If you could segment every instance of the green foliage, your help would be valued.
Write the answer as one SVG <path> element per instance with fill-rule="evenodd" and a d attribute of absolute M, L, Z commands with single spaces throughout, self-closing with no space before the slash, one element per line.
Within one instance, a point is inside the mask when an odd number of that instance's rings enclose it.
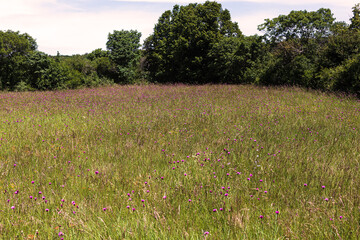
<path fill-rule="evenodd" d="M 360 97 L 360 54 L 357 54 L 350 59 L 344 62 L 343 66 L 344 70 L 340 74 L 338 82 L 337 80 L 336 90 L 340 90 L 346 92 L 348 92 L 353 93 Z"/>
<path fill-rule="evenodd" d="M 115 79 L 117 78 L 117 72 L 116 65 L 108 58 L 110 57 L 99 57 L 101 58 L 96 58 L 93 63 L 95 64 L 95 67 L 97 75 L 102 78 Z"/>
<path fill-rule="evenodd" d="M 351 58 L 345 61 L 341 65 L 331 68 L 327 68 L 323 69 L 321 73 L 319 74 L 320 80 L 324 85 L 324 89 L 332 91 L 336 91 L 349 92 L 360 96 L 360 54 L 356 54 Z"/>
<path fill-rule="evenodd" d="M 69 77 L 65 82 L 65 87 L 74 89 L 80 87 L 85 86 L 89 87 L 93 86 L 97 86 L 105 84 L 109 84 L 113 83 L 115 78 L 117 77 L 116 73 L 115 64 L 110 61 L 109 57 L 105 57 L 109 52 L 96 50 L 90 54 L 80 55 L 75 55 L 68 57 L 62 57 L 59 62 L 62 67 L 67 73 Z"/>
<path fill-rule="evenodd" d="M 258 29 L 265 32 L 264 36 L 266 40 L 273 43 L 280 42 L 291 39 L 299 39 L 322 38 L 326 37 L 330 35 L 330 28 L 335 19 L 332 14 L 330 9 L 322 8 L 316 11 L 309 12 L 305 10 L 301 11 L 292 11 L 287 15 L 281 15 L 276 18 L 272 19 L 265 19 L 265 23 L 259 25 Z"/>
<path fill-rule="evenodd" d="M 344 61 L 350 58 L 355 54 L 360 53 L 360 34 L 355 31 L 349 30 L 348 26 L 340 23 L 334 26 L 333 31 L 333 35 L 329 36 L 327 43 L 325 47 L 321 53 L 321 60 L 322 58 L 321 66 L 328 68 L 334 67 L 340 65 Z"/>
<path fill-rule="evenodd" d="M 84 56 L 80 55 L 74 55 L 70 57 L 68 57 L 63 59 L 63 62 L 67 64 L 70 68 L 75 70 L 86 76 L 88 76 L 96 72 L 95 66 L 94 66 L 93 62 L 88 59 Z"/>
<path fill-rule="evenodd" d="M 256 69 L 260 69 L 256 82 L 261 84 L 282 85 L 296 85 L 311 88 L 343 91 L 358 94 L 357 85 L 356 66 L 360 43 L 360 35 L 345 23 L 341 22 L 334 22 L 330 9 L 320 9 L 316 12 L 298 11 L 293 11 L 288 15 L 282 15 L 271 20 L 266 19 L 264 24 L 259 26 L 259 30 L 265 30 L 264 37 L 269 44 L 269 53 Z M 357 7 L 354 7 L 354 17 L 356 11 Z"/>
<path fill-rule="evenodd" d="M 55 60 L 51 60 L 49 67 L 44 71 L 40 78 L 38 78 L 36 83 L 37 89 L 42 90 L 47 90 L 64 89 L 68 88 L 67 84 L 71 79 L 69 71 L 70 70 L 63 65 L 54 61 Z"/>
<path fill-rule="evenodd" d="M 33 90 L 33 88 L 31 88 L 25 81 L 22 81 L 18 82 L 14 88 L 14 91 L 18 92 L 29 91 Z"/>
<path fill-rule="evenodd" d="M 251 74 L 252 68 L 254 68 L 256 64 L 256 60 L 263 55 L 262 51 L 265 48 L 264 43 L 261 42 L 261 38 L 257 36 L 240 38 L 232 37 L 224 37 L 219 42 L 214 44 L 208 55 L 211 60 L 209 65 L 209 69 L 212 77 L 209 81 L 216 83 L 242 83 L 251 82 L 255 79 Z"/>
<path fill-rule="evenodd" d="M 36 50 L 37 46 L 35 40 L 27 34 L 20 34 L 19 32 L 15 32 L 10 30 L 6 31 L 7 32 L 0 31 L 0 57 L 3 58 L 10 58 L 16 56 L 21 56 L 29 54 L 32 51 Z"/>
<path fill-rule="evenodd" d="M 108 37 L 108 40 L 106 45 L 110 55 L 109 56 L 111 61 L 115 63 L 117 68 L 118 78 L 116 82 L 126 83 L 130 83 L 134 81 L 136 76 L 136 70 L 138 62 L 140 55 L 139 45 L 141 34 L 135 30 L 128 31 L 124 30 L 119 31 L 115 30 L 112 34 L 110 33 Z"/>
<path fill-rule="evenodd" d="M 118 77 L 116 65 L 113 61 L 110 60 L 110 53 L 109 51 L 105 51 L 101 49 L 97 49 L 92 52 L 84 56 L 88 59 L 93 62 L 92 63 L 99 78 L 111 80 L 109 79 L 112 79 L 112 81 Z"/>
<path fill-rule="evenodd" d="M 63 56 L 59 54 L 55 57 L 51 57 L 46 54 L 36 50 L 37 46 L 35 40 L 27 34 L 21 34 L 17 32 L 8 31 L 6 32 L 0 32 L 0 89 L 21 91 L 32 90 L 39 90 L 72 89 L 84 86 L 97 86 L 105 84 L 110 84 L 119 79 L 119 73 L 123 76 L 122 81 L 126 80 L 128 82 L 133 79 L 137 70 L 137 59 L 135 57 L 138 52 L 140 34 L 136 32 L 129 32 L 131 37 L 137 38 L 134 42 L 129 44 L 128 47 L 136 48 L 133 53 L 126 52 L 130 48 L 123 48 L 122 50 L 116 47 L 123 45 L 128 39 L 124 38 L 119 42 L 115 42 L 119 36 L 117 31 L 110 38 L 108 44 L 110 51 L 104 51 L 100 49 L 96 49 L 92 53 L 83 55 Z M 122 57 L 121 53 L 127 55 L 127 57 Z M 130 62 L 125 65 L 126 60 Z M 116 65 L 123 64 L 123 66 Z"/>
<path fill-rule="evenodd" d="M 287 15 L 281 15 L 272 19 L 267 19 L 257 28 L 265 32 L 263 36 L 243 36 L 236 22 L 232 22 L 230 12 L 218 3 L 208 1 L 202 4 L 193 3 L 185 6 L 175 5 L 172 10 L 165 11 L 159 18 L 153 33 L 146 39 L 142 51 L 139 45 L 141 34 L 135 30 L 116 30 L 108 35 L 107 50 L 97 49 L 85 55 L 59 56 L 52 57 L 38 51 L 36 41 L 30 35 L 12 31 L 0 32 L 0 89 L 21 91 L 28 90 L 46 90 L 75 88 L 116 83 L 144 84 L 149 82 L 160 83 L 188 83 L 193 84 L 216 83 L 250 83 L 266 85 L 288 85 L 335 91 L 342 91 L 359 95 L 358 85 L 358 57 L 360 53 L 360 4 L 353 6 L 353 14 L 350 25 L 343 22 L 336 22 L 330 9 L 321 8 L 316 11 L 292 11 Z"/>
<path fill-rule="evenodd" d="M 44 53 L 40 52 L 34 52 L 27 57 L 26 66 L 27 83 L 31 88 L 40 90 L 53 89 L 55 88 L 57 79 L 55 78 L 58 76 L 53 74 L 54 68 L 52 65 L 56 63 L 48 56 Z"/>
<path fill-rule="evenodd" d="M 9 31 L 4 32 L 0 30 L 0 88 L 3 89 L 13 90 L 17 83 L 23 80 L 24 76 L 24 71 L 22 67 L 27 56 L 29 56 L 36 48 L 36 41 L 27 34 L 20 34 L 19 32 Z"/>
<path fill-rule="evenodd" d="M 89 58 L 89 60 L 93 61 L 99 58 L 109 57 L 109 51 L 105 51 L 100 48 L 98 49 L 97 49 L 88 54 L 85 55 L 88 60 Z"/>
<path fill-rule="evenodd" d="M 277 43 L 272 49 L 258 64 L 260 65 L 255 68 L 259 73 L 256 83 L 267 85 L 287 85 L 308 87 L 312 88 L 316 88 L 315 76 L 317 68 L 316 61 L 317 63 L 317 54 L 313 52 L 312 40 L 306 45 L 302 44 L 298 38 Z"/>
<path fill-rule="evenodd" d="M 211 71 L 211 79 L 207 79 L 213 82 L 225 83 L 230 82 L 239 82 L 244 68 L 242 68 L 241 64 L 246 56 L 246 54 L 239 56 L 238 52 L 244 49 L 244 45 L 240 39 L 231 37 L 232 38 L 224 38 L 219 41 L 213 45 L 208 54 L 209 58 L 212 60 L 209 64 L 209 68 Z"/>
<path fill-rule="evenodd" d="M 350 28 L 351 29 L 355 30 L 360 31 L 360 5 L 359 3 L 357 4 L 353 7 L 353 17 L 349 20 L 351 21 Z"/>
<path fill-rule="evenodd" d="M 149 73 L 150 80 L 156 82 L 176 82 L 199 83 L 205 83 L 211 81 L 224 81 L 220 79 L 214 80 L 213 60 L 220 61 L 221 58 L 230 60 L 235 50 L 238 40 L 224 40 L 224 38 L 243 38 L 237 24 L 232 22 L 229 11 L 222 9 L 221 4 L 207 1 L 203 4 L 190 4 L 186 6 L 181 6 L 175 5 L 172 11 L 166 11 L 162 14 L 154 28 L 154 32 L 150 37 L 146 39 L 144 46 L 146 54 L 146 66 Z M 216 49 L 223 52 L 227 50 L 233 51 L 227 56 L 220 56 Z M 227 45 L 223 47 L 219 45 L 221 41 Z M 232 41 L 236 46 L 231 46 Z M 224 64 L 229 68 L 229 63 Z"/>

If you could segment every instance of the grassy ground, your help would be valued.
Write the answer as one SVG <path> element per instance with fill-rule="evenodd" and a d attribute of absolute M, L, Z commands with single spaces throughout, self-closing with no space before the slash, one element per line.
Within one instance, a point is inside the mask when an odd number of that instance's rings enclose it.
<path fill-rule="evenodd" d="M 263 88 L 224 85 L 220 86 L 127 86 L 53 92 L 17 93 L 0 93 L 0 239 L 235 239 L 356 239 L 360 234 L 360 101 L 292 88 Z"/>

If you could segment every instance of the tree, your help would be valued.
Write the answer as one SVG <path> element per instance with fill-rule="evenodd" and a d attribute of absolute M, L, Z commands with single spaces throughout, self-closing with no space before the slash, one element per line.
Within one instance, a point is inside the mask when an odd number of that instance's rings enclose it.
<path fill-rule="evenodd" d="M 26 77 L 19 85 L 26 90 L 34 89 L 39 90 L 50 90 L 70 88 L 75 88 L 71 85 L 76 81 L 80 81 L 81 77 L 80 75 L 74 76 L 75 69 L 70 67 L 64 60 L 58 60 L 42 52 L 38 51 L 34 51 L 30 55 L 26 57 L 26 61 L 24 64 L 24 66 Z M 76 85 L 77 88 L 80 84 Z"/>
<path fill-rule="evenodd" d="M 314 88 L 320 87 L 316 77 L 320 61 L 320 56 L 328 41 L 333 32 L 332 32 L 334 21 L 333 15 L 329 9 L 322 8 L 316 11 L 309 12 L 305 10 L 301 11 L 292 11 L 287 15 L 281 15 L 273 19 L 266 19 L 264 24 L 259 25 L 258 29 L 265 32 L 263 37 L 269 45 L 271 54 L 268 55 L 267 62 L 263 64 L 267 68 L 259 82 L 267 84 L 277 84 L 296 85 Z"/>
<path fill-rule="evenodd" d="M 356 94 L 360 97 L 360 81 L 359 77 L 360 69 L 360 4 L 358 4 L 353 7 L 353 16 L 350 20 L 351 24 L 349 25 L 343 22 L 338 22 L 333 25 L 331 29 L 332 33 L 320 55 L 319 68 L 318 79 L 324 89 L 342 91 Z"/>
<path fill-rule="evenodd" d="M 262 57 L 264 48 L 264 44 L 259 36 L 252 36 L 243 38 L 227 37 L 222 38 L 219 42 L 214 44 L 208 55 L 211 59 L 210 68 L 209 70 L 213 78 L 212 82 L 221 83 L 243 83 L 253 81 L 254 79 L 253 73 L 251 69 L 255 67 L 257 59 Z"/>
<path fill-rule="evenodd" d="M 136 65 L 138 62 L 140 55 L 140 49 L 139 51 L 141 34 L 135 30 L 128 31 L 124 30 L 119 31 L 115 30 L 113 33 L 108 35 L 108 40 L 106 46 L 110 53 L 110 60 L 116 64 L 118 73 L 118 82 L 127 83 L 134 81 L 136 73 Z"/>
<path fill-rule="evenodd" d="M 353 8 L 353 17 L 350 19 L 351 23 L 349 28 L 351 29 L 355 29 L 359 31 L 360 31 L 360 4 L 356 4 Z"/>
<path fill-rule="evenodd" d="M 12 90 L 18 82 L 22 81 L 25 76 L 24 73 L 24 62 L 26 61 L 26 57 L 36 50 L 37 46 L 36 41 L 32 37 L 27 34 L 21 34 L 18 32 L 8 30 L 7 32 L 0 31 L 0 89 L 8 89 Z"/>
<path fill-rule="evenodd" d="M 109 51 L 105 51 L 100 48 L 99 49 L 95 49 L 95 50 L 88 54 L 85 54 L 86 58 L 87 58 L 92 61 L 96 60 L 96 59 L 105 57 L 109 57 Z"/>
<path fill-rule="evenodd" d="M 319 75 L 320 80 L 324 85 L 324 89 L 334 91 L 339 91 L 356 94 L 360 98 L 360 54 L 357 54 L 352 57 L 346 60 L 341 64 L 335 67 L 331 68 L 324 68 Z"/>
<path fill-rule="evenodd" d="M 332 14 L 330 9 L 321 8 L 315 12 L 313 11 L 309 12 L 305 10 L 301 11 L 292 11 L 287 15 L 280 15 L 276 18 L 271 19 L 265 19 L 265 23 L 258 26 L 258 30 L 265 31 L 264 37 L 268 42 L 275 43 L 281 42 L 286 40 L 295 39 L 299 39 L 303 40 L 324 38 L 328 37 L 331 33 L 330 29 L 335 19 Z"/>
<path fill-rule="evenodd" d="M 243 37 L 238 27 L 237 23 L 232 22 L 229 11 L 222 9 L 221 4 L 207 1 L 203 4 L 190 4 L 186 6 L 181 6 L 175 5 L 172 11 L 166 11 L 162 14 L 154 28 L 154 32 L 151 36 L 147 38 L 144 45 L 146 58 L 146 68 L 149 72 L 150 81 L 163 82 L 175 82 L 204 83 L 212 81 L 218 81 L 214 77 L 212 69 L 214 56 L 211 49 L 215 47 L 218 48 L 217 44 L 221 42 L 223 38 L 241 38 Z"/>
<path fill-rule="evenodd" d="M 101 49 L 97 49 L 88 54 L 86 54 L 86 58 L 92 61 L 95 67 L 97 75 L 101 78 L 105 78 L 111 81 L 117 78 L 117 72 L 115 63 L 110 60 L 110 53 L 109 51 L 105 51 Z"/>
<path fill-rule="evenodd" d="M 360 35 L 358 31 L 353 31 L 345 22 L 339 22 L 334 24 L 332 28 L 332 32 L 333 34 L 329 37 L 325 46 L 321 52 L 321 67 L 332 68 L 342 64 L 342 62 L 350 58 L 354 55 L 360 53 Z"/>

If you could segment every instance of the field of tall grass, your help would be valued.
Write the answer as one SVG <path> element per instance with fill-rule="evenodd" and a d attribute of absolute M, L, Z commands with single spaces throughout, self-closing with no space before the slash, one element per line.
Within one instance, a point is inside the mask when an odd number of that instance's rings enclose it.
<path fill-rule="evenodd" d="M 225 85 L 186 86 L 182 85 L 166 86 L 121 86 L 51 92 L 0 93 L 0 239 L 297 239 L 357 239 L 360 233 L 360 100 L 291 88 L 267 88 Z"/>

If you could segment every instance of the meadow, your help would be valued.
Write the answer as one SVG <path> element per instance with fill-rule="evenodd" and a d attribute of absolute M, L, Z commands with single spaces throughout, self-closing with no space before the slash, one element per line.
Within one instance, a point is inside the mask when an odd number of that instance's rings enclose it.
<path fill-rule="evenodd" d="M 360 234 L 360 100 L 296 88 L 277 88 L 228 85 L 211 85 L 197 86 L 175 85 L 170 86 L 151 85 L 147 86 L 117 86 L 50 92 L 0 92 L 0 239 L 357 239 Z"/>

